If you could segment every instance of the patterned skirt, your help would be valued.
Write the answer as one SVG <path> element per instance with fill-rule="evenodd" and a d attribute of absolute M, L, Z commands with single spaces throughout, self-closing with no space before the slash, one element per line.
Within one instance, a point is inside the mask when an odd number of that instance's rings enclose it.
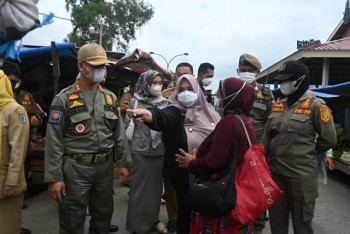
<path fill-rule="evenodd" d="M 192 211 L 191 215 L 190 234 L 251 234 L 253 229 L 253 224 L 240 225 L 234 222 L 230 215 L 232 214 L 220 218 L 216 217 L 212 217 L 208 216 Z"/>

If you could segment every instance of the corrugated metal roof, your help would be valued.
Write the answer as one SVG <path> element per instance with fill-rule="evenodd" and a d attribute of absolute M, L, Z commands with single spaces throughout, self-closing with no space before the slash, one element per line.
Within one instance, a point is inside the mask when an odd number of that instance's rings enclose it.
<path fill-rule="evenodd" d="M 314 51 L 329 51 L 350 50 L 350 37 L 346 37 L 348 38 L 345 38 L 328 42 L 323 43 L 314 45 L 308 47 L 302 48 L 299 50 Z"/>

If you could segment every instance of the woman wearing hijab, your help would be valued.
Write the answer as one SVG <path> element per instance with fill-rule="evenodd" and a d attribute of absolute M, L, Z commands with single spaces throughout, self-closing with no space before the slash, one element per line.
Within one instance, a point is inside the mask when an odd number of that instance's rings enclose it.
<path fill-rule="evenodd" d="M 185 152 L 186 150 L 180 150 L 181 154 L 176 155 L 178 164 L 180 168 L 185 168 L 189 170 L 191 174 L 197 176 L 209 174 L 214 176 L 225 170 L 230 163 L 234 154 L 235 148 L 239 147 L 237 155 L 237 164 L 241 162 L 244 154 L 249 147 L 248 141 L 243 126 L 233 115 L 239 115 L 244 122 L 253 145 L 257 142 L 254 128 L 248 117 L 253 105 L 255 98 L 255 92 L 254 88 L 238 78 L 228 78 L 219 82 L 219 88 L 217 94 L 219 101 L 219 107 L 224 116 L 218 124 L 215 129 L 202 143 L 198 149 L 198 153 L 194 152 L 192 155 Z M 222 234 L 226 234 L 251 233 L 252 229 L 252 225 L 245 225 L 241 227 L 232 221 L 231 213 L 225 217 L 220 218 L 216 217 L 210 217 L 193 211 L 191 218 L 191 234 L 209 233 Z M 238 142 L 236 145 L 237 131 L 240 131 Z"/>
<path fill-rule="evenodd" d="M 27 114 L 23 106 L 20 105 L 15 101 L 10 81 L 6 76 L 2 70 L 0 70 L 0 216 L 1 218 L 0 233 L 21 233 L 21 218 L 24 195 L 24 193 L 27 187 L 24 172 L 24 161 L 26 154 L 29 136 L 29 123 L 27 118 Z"/>
<path fill-rule="evenodd" d="M 143 124 L 135 126 L 132 139 L 130 142 L 130 147 L 133 163 L 131 169 L 130 187 L 128 209 L 126 224 L 126 229 L 131 232 L 146 232 L 152 227 L 160 233 L 168 233 L 167 228 L 159 220 L 160 205 L 163 187 L 162 174 L 162 168 L 165 150 L 160 131 L 155 131 Z M 138 89 L 134 95 L 134 97 L 131 101 L 130 108 L 150 108 L 163 109 L 167 104 L 167 99 L 162 97 L 161 92 L 164 78 L 162 74 L 154 70 L 150 70 L 141 74 L 138 81 Z M 125 120 L 127 127 L 131 120 L 128 114 Z"/>
<path fill-rule="evenodd" d="M 189 187 L 189 174 L 187 169 L 183 168 L 179 168 L 176 162 L 175 154 L 178 153 L 180 148 L 187 150 L 192 152 L 193 149 L 198 148 L 202 141 L 211 133 L 221 118 L 211 105 L 207 103 L 203 94 L 194 76 L 187 74 L 180 77 L 177 81 L 176 86 L 176 90 L 169 99 L 170 105 L 164 109 L 152 108 L 147 110 L 138 108 L 134 110 L 128 109 L 127 112 L 132 113 L 138 118 L 134 119 L 136 123 L 144 123 L 154 130 L 162 130 L 165 148 L 165 154 L 163 168 L 163 176 L 170 178 L 176 192 L 178 204 L 177 233 L 185 234 L 189 233 L 191 208 L 186 204 L 185 198 Z"/>

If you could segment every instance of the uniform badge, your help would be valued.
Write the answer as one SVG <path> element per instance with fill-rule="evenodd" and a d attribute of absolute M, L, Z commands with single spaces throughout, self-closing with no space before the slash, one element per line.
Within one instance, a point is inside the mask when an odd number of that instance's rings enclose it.
<path fill-rule="evenodd" d="M 312 112 L 311 109 L 307 108 L 297 108 L 294 110 L 294 114 L 300 114 L 304 115 L 311 116 Z"/>
<path fill-rule="evenodd" d="M 75 100 L 80 99 L 80 95 L 76 93 L 71 94 L 67 95 L 68 96 L 68 100 L 72 101 Z"/>
<path fill-rule="evenodd" d="M 49 120 L 48 121 L 49 123 L 58 124 L 61 122 L 62 118 L 62 112 L 60 110 L 54 109 L 50 112 Z"/>
<path fill-rule="evenodd" d="M 18 113 L 18 117 L 19 123 L 23 123 L 21 124 L 26 123 L 26 114 L 24 113 Z"/>
<path fill-rule="evenodd" d="M 73 126 L 73 134 L 76 135 L 83 135 L 87 133 L 88 129 L 88 125 L 86 121 L 85 122 L 81 122 L 74 125 Z"/>
<path fill-rule="evenodd" d="M 78 84 L 76 84 L 75 87 L 76 91 L 79 91 L 77 92 L 81 91 L 81 86 Z"/>
<path fill-rule="evenodd" d="M 308 98 L 302 102 L 300 106 L 302 108 L 310 108 L 311 102 L 312 101 Z"/>
<path fill-rule="evenodd" d="M 271 107 L 271 112 L 283 112 L 285 109 L 285 104 L 281 103 L 274 103 Z"/>
<path fill-rule="evenodd" d="M 70 103 L 69 109 L 76 108 L 74 107 L 84 106 L 85 105 L 84 101 L 73 101 L 71 105 Z"/>
<path fill-rule="evenodd" d="M 106 97 L 106 103 L 109 105 L 113 105 L 113 100 L 111 96 L 112 95 L 108 95 L 104 96 Z"/>
<path fill-rule="evenodd" d="M 332 121 L 332 116 L 331 112 L 329 108 L 325 106 L 319 108 L 320 123 L 323 124 L 330 124 Z"/>
<path fill-rule="evenodd" d="M 263 99 L 264 97 L 262 91 L 258 91 L 257 94 L 256 98 L 258 98 Z"/>

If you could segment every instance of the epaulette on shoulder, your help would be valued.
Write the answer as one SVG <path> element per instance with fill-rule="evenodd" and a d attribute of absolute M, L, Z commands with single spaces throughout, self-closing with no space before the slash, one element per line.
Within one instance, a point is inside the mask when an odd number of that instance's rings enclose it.
<path fill-rule="evenodd" d="M 326 103 L 322 98 L 316 97 L 315 96 L 315 100 L 320 102 L 322 105 L 326 105 Z"/>

